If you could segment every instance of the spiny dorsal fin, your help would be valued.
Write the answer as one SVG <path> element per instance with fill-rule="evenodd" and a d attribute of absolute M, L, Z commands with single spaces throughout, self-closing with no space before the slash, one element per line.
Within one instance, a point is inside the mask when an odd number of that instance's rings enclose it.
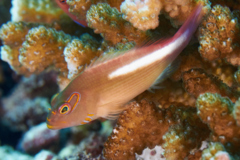
<path fill-rule="evenodd" d="M 128 42 L 124 44 L 122 43 L 118 43 L 113 49 L 113 47 L 104 52 L 100 57 L 93 60 L 88 67 L 92 67 L 104 62 L 105 62 L 111 59 L 118 57 L 118 56 L 123 54 L 127 52 L 129 50 L 134 48 L 135 44 L 134 42 Z"/>
<path fill-rule="evenodd" d="M 153 33 L 152 35 L 148 35 L 145 39 L 146 40 L 144 40 L 140 43 L 135 46 L 138 48 L 146 47 L 148 46 L 157 44 L 161 43 L 170 39 L 170 37 L 166 36 L 161 36 L 161 35 L 157 33 Z"/>
<path fill-rule="evenodd" d="M 105 52 L 99 57 L 94 58 L 94 59 L 90 64 L 88 67 L 88 68 L 91 67 L 95 66 L 99 64 L 107 61 L 114 58 L 120 56 L 118 55 L 124 54 L 124 51 L 117 51 L 119 52 L 111 53 Z"/>

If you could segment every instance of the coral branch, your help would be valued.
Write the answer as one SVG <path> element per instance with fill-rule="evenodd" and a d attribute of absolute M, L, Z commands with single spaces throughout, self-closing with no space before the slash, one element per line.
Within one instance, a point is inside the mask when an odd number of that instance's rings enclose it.
<path fill-rule="evenodd" d="M 180 155 L 187 155 L 190 148 L 186 146 L 196 146 L 197 142 L 208 135 L 209 131 L 206 125 L 204 125 L 196 115 L 195 112 L 195 108 L 176 107 L 172 106 L 167 109 L 157 109 L 154 105 L 144 100 L 140 102 L 131 102 L 127 107 L 128 109 L 123 112 L 119 117 L 117 124 L 111 135 L 108 139 L 104 146 L 104 154 L 107 159 L 135 159 L 135 153 L 140 154 L 143 149 L 147 147 L 153 148 L 157 145 L 163 144 L 165 139 L 165 145 L 163 145 L 167 151 L 167 157 L 176 157 Z M 177 144 L 181 144 L 187 148 L 183 148 L 178 152 L 173 152 L 172 148 L 168 146 L 174 141 L 166 137 L 170 136 L 167 134 L 164 139 L 162 136 L 168 131 L 169 126 L 179 123 L 183 124 L 186 127 L 190 127 L 188 132 L 185 136 L 180 136 L 180 141 L 176 140 L 175 143 Z M 178 132 L 182 132 L 177 135 L 181 135 L 184 128 L 179 128 Z M 193 140 L 185 143 L 184 138 Z M 199 132 L 199 131 L 203 132 L 199 135 L 194 132 Z M 196 128 L 192 126 L 200 127 L 196 130 Z"/>
<path fill-rule="evenodd" d="M 201 69 L 193 69 L 189 71 L 184 73 L 183 74 L 182 78 L 183 76 L 184 87 L 188 93 L 192 94 L 195 98 L 196 98 L 202 94 L 207 92 L 214 93 L 218 93 L 222 95 L 223 96 L 228 96 L 234 103 L 237 99 L 238 96 L 239 98 L 239 93 L 229 87 L 216 77 L 212 75 L 209 75 L 206 73 Z"/>
<path fill-rule="evenodd" d="M 148 34 L 135 28 L 128 22 L 123 19 L 122 16 L 116 8 L 111 8 L 108 4 L 98 3 L 100 4 L 90 6 L 92 7 L 87 11 L 87 19 L 89 27 L 94 28 L 94 32 L 97 33 L 101 33 L 105 40 L 111 41 L 114 44 L 121 42 L 134 41 L 138 43 L 143 41 L 147 36 Z"/>
<path fill-rule="evenodd" d="M 61 17 L 64 13 L 60 8 L 56 7 L 56 5 L 53 0 L 12 0 L 12 3 L 13 7 L 11 8 L 12 20 L 13 21 L 18 21 L 35 22 L 39 22 L 50 23 L 60 19 Z"/>
<path fill-rule="evenodd" d="M 239 44 L 240 35 L 239 32 L 239 24 L 237 18 L 235 17 L 233 13 L 231 13 L 229 8 L 227 7 L 223 7 L 219 5 L 215 5 L 212 9 L 210 13 L 205 18 L 202 23 L 202 24 L 199 29 L 199 40 L 200 44 L 199 51 L 201 54 L 201 56 L 209 60 L 210 61 L 215 60 L 220 58 L 224 58 L 230 63 L 233 65 L 240 65 L 240 61 L 238 57 L 239 49 L 240 51 Z"/>
<path fill-rule="evenodd" d="M 208 125 L 212 132 L 212 140 L 215 141 L 219 141 L 225 144 L 229 142 L 231 142 L 235 147 L 239 146 L 240 136 L 240 127 L 238 126 L 237 125 L 235 120 L 233 116 L 233 104 L 230 100 L 230 99 L 226 97 L 222 97 L 218 94 L 209 93 L 205 93 L 205 94 L 199 96 L 197 100 L 197 104 L 198 114 L 204 123 L 208 124 Z"/>

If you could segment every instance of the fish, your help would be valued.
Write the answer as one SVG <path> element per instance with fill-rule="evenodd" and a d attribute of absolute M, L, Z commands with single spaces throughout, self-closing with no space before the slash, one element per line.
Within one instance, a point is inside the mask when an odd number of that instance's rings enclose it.
<path fill-rule="evenodd" d="M 50 111 L 47 117 L 47 125 L 49 129 L 60 129 L 80 125 L 86 124 L 98 118 L 116 119 L 121 112 L 125 109 L 126 104 L 138 95 L 148 89 L 160 82 L 172 73 L 178 65 L 177 57 L 185 47 L 186 47 L 201 21 L 203 16 L 202 5 L 198 4 L 188 18 L 174 36 L 164 40 L 148 41 L 143 46 L 135 47 L 123 53 L 120 52 L 113 55 L 107 55 L 107 57 L 101 58 L 88 67 L 81 73 L 76 76 L 68 85 L 67 87 L 52 98 Z"/>
<path fill-rule="evenodd" d="M 66 0 L 55 0 L 58 5 L 71 19 L 75 22 L 83 27 L 87 27 L 88 26 L 86 21 L 84 20 L 80 20 L 77 18 L 78 17 L 74 15 L 69 12 L 69 6 L 66 2 Z"/>

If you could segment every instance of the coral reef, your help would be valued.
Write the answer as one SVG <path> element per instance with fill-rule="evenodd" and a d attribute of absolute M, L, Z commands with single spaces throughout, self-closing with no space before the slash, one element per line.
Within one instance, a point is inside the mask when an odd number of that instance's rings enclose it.
<path fill-rule="evenodd" d="M 134 41 L 138 43 L 142 42 L 149 34 L 150 33 L 146 32 L 140 30 L 133 27 L 132 24 L 122 18 L 122 16 L 119 11 L 115 8 L 111 8 L 109 4 L 100 3 L 99 4 L 91 6 L 87 13 L 87 19 L 89 27 L 93 28 L 95 33 L 100 33 L 104 39 L 113 43 L 114 44 L 116 44 L 120 42 L 125 42 Z"/>
<path fill-rule="evenodd" d="M 1 158 L 2 160 L 17 159 L 17 158 L 21 160 L 21 159 L 28 160 L 33 160 L 34 158 L 30 156 L 19 152 L 14 150 L 12 147 L 8 146 L 1 146 L 0 148 L 0 152 Z"/>
<path fill-rule="evenodd" d="M 53 145 L 57 146 L 60 144 L 58 144 L 60 136 L 59 130 L 52 130 L 48 129 L 46 123 L 42 123 L 38 125 L 33 127 L 25 133 L 19 145 L 22 150 L 29 153 L 35 153 L 39 151 L 43 148 L 48 147 L 46 146 Z"/>
<path fill-rule="evenodd" d="M 11 20 L 14 21 L 18 22 L 18 21 L 37 22 L 41 22 L 50 23 L 54 21 L 59 20 L 60 16 L 64 13 L 63 12 L 60 8 L 57 8 L 55 2 L 54 4 L 52 0 L 34 0 L 36 1 L 28 0 L 20 0 L 22 1 L 16 0 L 12 0 L 12 4 L 11 13 L 12 15 Z"/>
<path fill-rule="evenodd" d="M 155 148 L 151 149 L 148 148 L 144 149 L 142 154 L 140 155 L 136 155 L 136 159 L 154 159 L 163 160 L 165 159 L 163 155 L 164 150 L 163 150 L 161 146 L 155 146 Z"/>
<path fill-rule="evenodd" d="M 0 12 L 3 16 L 0 20 L 0 43 L 1 59 L 7 62 L 18 75 L 9 70 L 5 63 L 1 62 L 0 71 L 0 131 L 4 130 L 4 134 L 0 135 L 0 142 L 5 146 L 0 146 L 0 159 L 46 159 L 142 159 L 153 158 L 174 160 L 187 158 L 192 160 L 203 159 L 240 159 L 240 104 L 240 62 L 239 58 L 240 44 L 239 20 L 240 16 L 240 2 L 232 0 L 225 1 L 221 0 L 121 0 L 94 0 L 90 1 L 72 0 L 65 1 L 70 13 L 89 25 L 84 28 L 77 24 L 60 8 L 54 0 L 11 0 L 12 7 L 9 13 L 10 1 L 2 0 L 0 4 Z M 158 86 L 157 90 L 143 92 L 126 105 L 126 110 L 119 115 L 117 121 L 111 121 L 97 120 L 89 124 L 68 129 L 53 131 L 46 128 L 45 121 L 52 95 L 65 88 L 69 83 L 73 79 L 86 68 L 97 60 L 123 52 L 132 48 L 141 46 L 156 39 L 172 36 L 184 22 L 198 2 L 202 4 L 204 17 L 195 35 L 188 46 L 184 49 L 179 57 L 181 63 L 176 72 Z M 8 133 L 17 137 L 4 139 Z M 8 145 L 19 145 L 14 149 Z M 18 83 L 14 88 L 14 83 Z"/>
<path fill-rule="evenodd" d="M 203 140 L 209 135 L 209 131 L 206 125 L 203 124 L 199 118 L 195 113 L 196 112 L 195 108 L 178 107 L 172 106 L 166 109 L 160 109 L 145 100 L 140 101 L 142 102 L 132 102 L 126 107 L 129 108 L 120 115 L 116 125 L 111 135 L 108 139 L 104 146 L 104 154 L 107 159 L 135 159 L 135 153 L 140 154 L 145 147 L 153 148 L 157 145 L 162 145 L 164 152 L 164 157 L 171 159 L 178 158 L 183 158 L 188 155 L 190 150 L 198 146 L 199 142 Z M 190 138 L 192 140 L 185 141 Z"/>
<path fill-rule="evenodd" d="M 201 25 L 199 28 L 199 41 L 200 45 L 199 47 L 199 51 L 201 54 L 201 56 L 211 61 L 221 58 L 225 58 L 231 64 L 236 66 L 240 64 L 238 58 L 240 33 L 239 32 L 239 25 L 237 17 L 228 7 L 223 7 L 219 5 L 215 5 L 211 10 L 209 14 L 206 16 Z"/>
<path fill-rule="evenodd" d="M 184 87 L 188 93 L 192 94 L 196 99 L 199 95 L 200 95 L 206 92 L 217 93 L 221 94 L 223 96 L 228 96 L 234 103 L 237 99 L 238 96 L 239 98 L 239 93 L 229 87 L 219 79 L 216 77 L 212 75 L 210 75 L 204 72 L 204 70 L 200 69 L 190 69 L 192 70 L 183 73 L 182 76 Z"/>
<path fill-rule="evenodd" d="M 132 23 L 134 27 L 135 27 L 141 30 L 153 29 L 157 27 L 159 23 L 158 22 L 158 16 L 162 7 L 162 5 L 160 1 L 158 0 L 140 1 L 136 1 L 126 0 L 121 4 L 121 11 L 124 15 L 124 17 L 123 18 Z"/>
<path fill-rule="evenodd" d="M 230 156 L 225 150 L 224 146 L 220 143 L 216 142 L 217 143 L 211 143 L 208 148 L 203 150 L 202 159 L 205 160 L 215 159 L 226 160 L 231 160 L 232 158 Z"/>
<path fill-rule="evenodd" d="M 226 97 L 222 97 L 218 94 L 208 93 L 204 93 L 198 97 L 196 104 L 198 110 L 198 114 L 202 121 L 208 125 L 212 132 L 210 137 L 212 141 L 220 142 L 224 144 L 228 143 L 228 147 L 227 150 L 231 148 L 231 152 L 236 152 L 237 154 L 238 150 L 234 148 L 238 148 L 240 143 L 239 144 L 240 139 L 239 135 L 240 131 L 240 127 L 237 124 L 236 120 L 234 119 L 233 112 L 234 105 L 230 100 L 230 99 Z"/>
<path fill-rule="evenodd" d="M 171 20 L 172 25 L 176 27 L 177 26 L 182 25 L 183 23 L 187 18 L 190 14 L 194 7 L 197 3 L 201 3 L 204 7 L 203 9 L 206 14 L 210 8 L 210 2 L 207 0 L 199 0 L 195 1 L 189 0 L 180 0 L 182 1 L 176 0 L 171 0 L 167 1 L 165 0 L 160 1 L 162 2 L 163 7 L 163 11 L 167 17 Z"/>
<path fill-rule="evenodd" d="M 18 131 L 25 131 L 31 127 L 44 121 L 48 111 L 48 107 L 50 107 L 49 100 L 52 94 L 54 94 L 58 89 L 56 82 L 56 74 L 50 73 L 45 74 L 41 74 L 37 76 L 33 75 L 28 78 L 24 78 L 19 84 L 13 91 L 11 95 L 2 99 L 2 103 L 1 110 L 0 115 L 1 113 L 1 121 L 6 125 L 13 130 Z"/>

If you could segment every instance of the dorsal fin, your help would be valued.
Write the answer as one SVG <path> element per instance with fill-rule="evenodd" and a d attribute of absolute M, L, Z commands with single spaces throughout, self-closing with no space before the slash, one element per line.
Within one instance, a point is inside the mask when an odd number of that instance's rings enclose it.
<path fill-rule="evenodd" d="M 129 50 L 133 49 L 135 45 L 134 42 L 130 42 L 123 44 L 124 43 L 119 43 L 113 48 L 111 48 L 103 53 L 98 59 L 98 57 L 92 61 L 88 67 L 92 67 L 104 62 L 105 62 L 116 57 L 125 53 Z"/>
<path fill-rule="evenodd" d="M 135 46 L 138 48 L 146 47 L 152 45 L 158 44 L 163 42 L 169 39 L 171 37 L 169 36 L 161 36 L 160 34 L 156 33 L 152 33 L 151 35 L 147 35 L 145 39 L 146 40 L 144 40 L 140 43 L 139 43 Z"/>
<path fill-rule="evenodd" d="M 124 53 L 126 51 L 117 51 L 119 52 L 114 52 L 108 53 L 110 52 L 105 52 L 99 57 L 94 58 L 88 67 L 88 68 L 91 67 L 95 66 L 101 63 L 105 62 L 118 56 Z"/>

